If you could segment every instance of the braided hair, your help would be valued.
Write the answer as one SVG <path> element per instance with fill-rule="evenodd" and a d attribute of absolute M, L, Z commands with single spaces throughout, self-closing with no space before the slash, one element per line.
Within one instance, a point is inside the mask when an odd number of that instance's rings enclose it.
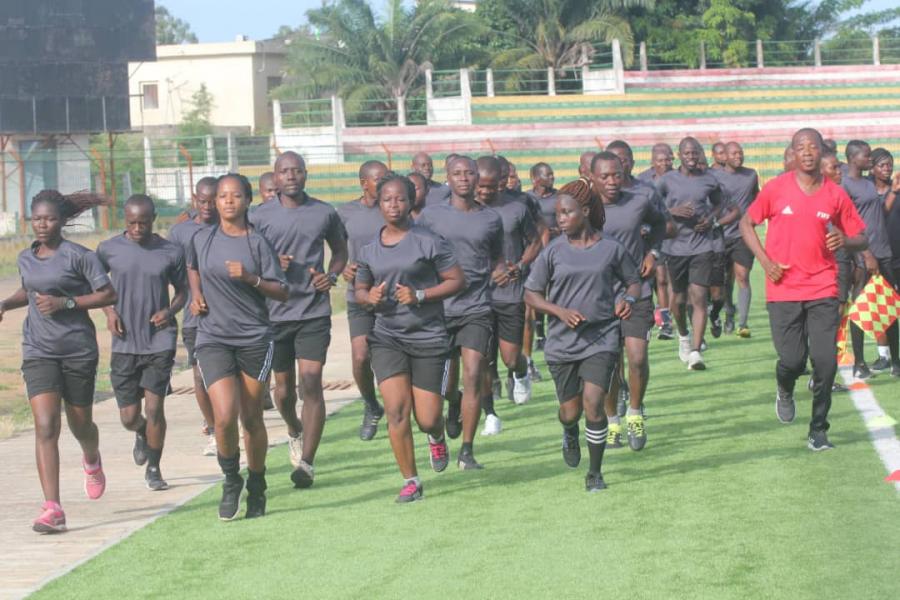
<path fill-rule="evenodd" d="M 588 206 L 590 211 L 588 217 L 590 223 L 597 231 L 602 231 L 605 221 L 605 210 L 601 200 L 594 190 L 591 180 L 585 177 L 579 177 L 579 178 L 564 185 L 559 191 L 560 194 L 566 194 L 576 199 L 581 207 Z"/>

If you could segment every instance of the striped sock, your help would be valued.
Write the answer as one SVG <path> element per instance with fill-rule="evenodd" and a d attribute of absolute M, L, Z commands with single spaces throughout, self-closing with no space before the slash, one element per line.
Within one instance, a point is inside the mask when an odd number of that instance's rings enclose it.
<path fill-rule="evenodd" d="M 589 453 L 589 472 L 594 473 L 601 473 L 602 460 L 606 445 L 608 430 L 607 422 L 605 421 L 586 421 L 585 436 L 587 442 Z"/>

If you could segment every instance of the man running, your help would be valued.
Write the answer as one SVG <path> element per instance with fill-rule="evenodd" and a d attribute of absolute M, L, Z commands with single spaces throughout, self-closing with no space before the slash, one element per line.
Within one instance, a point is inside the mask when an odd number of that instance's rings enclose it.
<path fill-rule="evenodd" d="M 347 283 L 347 315 L 351 340 L 351 352 L 353 376 L 365 404 L 363 419 L 359 432 L 360 440 L 367 441 L 372 440 L 377 431 L 378 423 L 385 412 L 377 401 L 367 337 L 371 333 L 375 318 L 373 311 L 356 303 L 354 282 L 358 266 L 356 258 L 360 249 L 374 239 L 385 223 L 377 204 L 377 185 L 388 171 L 386 165 L 376 159 L 363 163 L 359 170 L 359 179 L 363 194 L 359 200 L 342 204 L 337 211 L 347 233 L 349 259 L 342 276 Z"/>
<path fill-rule="evenodd" d="M 815 452 L 833 448 L 827 437 L 829 426 L 827 418 L 831 403 L 832 387 L 837 368 L 835 341 L 840 317 L 837 296 L 837 269 L 833 252 L 842 247 L 855 251 L 864 250 L 867 244 L 863 223 L 846 192 L 821 174 L 822 138 L 818 131 L 806 128 L 795 133 L 791 142 L 796 165 L 795 171 L 785 173 L 768 182 L 740 222 L 741 234 L 767 275 L 766 292 L 773 342 L 779 358 L 776 367 L 777 390 L 775 406 L 777 418 L 783 423 L 791 423 L 795 417 L 794 387 L 797 379 L 804 371 L 808 356 L 812 359 L 814 382 L 812 412 L 807 446 Z M 765 249 L 753 228 L 768 220 Z"/>
<path fill-rule="evenodd" d="M 275 376 L 275 403 L 288 428 L 290 459 L 294 469 L 291 478 L 297 488 L 309 488 L 314 482 L 313 462 L 321 439 L 325 420 L 325 409 L 322 385 L 322 374 L 331 338 L 331 310 L 329 292 L 346 266 L 348 252 L 344 229 L 335 209 L 326 203 L 311 197 L 304 191 L 307 178 L 306 162 L 296 153 L 289 151 L 279 156 L 275 164 L 276 184 L 279 190 L 279 198 L 260 206 L 252 216 L 253 222 L 259 231 L 275 249 L 289 285 L 289 300 L 282 302 L 267 300 L 269 317 L 273 324 L 275 343 L 272 365 Z M 297 400 L 295 362 L 303 399 L 302 412 L 299 420 L 296 413 Z M 327 242 L 332 255 L 326 272 L 324 268 L 324 247 Z"/>
<path fill-rule="evenodd" d="M 674 161 L 674 155 L 671 146 L 665 143 L 656 143 L 651 150 L 651 166 L 637 176 L 637 179 L 649 183 L 654 183 L 666 173 L 672 170 Z"/>
<path fill-rule="evenodd" d="M 717 141 L 712 145 L 711 150 L 713 157 L 713 164 L 710 168 L 714 170 L 724 169 L 727 162 L 727 153 L 726 144 L 720 141 Z"/>
<path fill-rule="evenodd" d="M 723 233 L 725 248 L 726 283 L 724 296 L 726 315 L 724 331 L 728 335 L 735 331 L 735 308 L 733 302 L 733 288 L 735 281 L 738 285 L 737 326 L 737 334 L 743 338 L 749 338 L 751 334 L 748 323 L 751 294 L 749 275 L 753 262 L 753 254 L 744 242 L 739 229 L 739 224 L 737 220 L 724 226 Z M 755 170 L 744 167 L 744 151 L 738 142 L 730 142 L 725 145 L 726 162 L 724 168 L 712 170 L 713 174 L 719 182 L 728 205 L 738 207 L 742 216 L 755 199 L 759 190 L 758 175 Z"/>
<path fill-rule="evenodd" d="M 697 140 L 687 136 L 679 144 L 680 168 L 663 175 L 658 184 L 658 189 L 675 224 L 676 232 L 674 239 L 666 240 L 663 245 L 667 260 L 674 295 L 672 308 L 679 333 L 679 357 L 692 370 L 702 370 L 706 367 L 700 350 L 707 321 L 707 300 L 711 281 L 714 258 L 713 229 L 722 206 L 720 185 L 714 177 L 700 166 L 702 148 Z M 686 308 L 688 299 L 692 307 L 692 337 L 688 329 Z"/>
<path fill-rule="evenodd" d="M 99 243 L 97 254 L 118 293 L 116 305 L 103 308 L 112 337 L 112 355 L 110 363 L 110 376 L 119 409 L 121 422 L 127 430 L 135 432 L 133 459 L 138 467 L 146 464 L 145 483 L 151 491 L 166 490 L 168 485 L 161 475 L 160 464 L 166 432 L 164 401 L 169 391 L 177 337 L 176 313 L 183 308 L 187 295 L 187 280 L 184 251 L 181 246 L 157 235 L 152 231 L 156 213 L 154 203 L 147 195 L 132 195 L 124 204 L 125 233 Z M 169 286 L 175 290 L 170 302 Z M 144 404 L 144 416 L 141 409 L 142 400 Z"/>
<path fill-rule="evenodd" d="M 474 458 L 473 443 L 480 417 L 480 400 L 485 394 L 483 384 L 492 342 L 492 323 L 490 286 L 492 278 L 500 285 L 507 285 L 508 272 L 504 259 L 503 222 L 496 212 L 477 203 L 474 198 L 478 184 L 478 170 L 475 161 L 468 157 L 461 156 L 453 159 L 448 165 L 448 180 L 452 195 L 448 202 L 426 207 L 417 223 L 430 229 L 450 242 L 466 277 L 467 285 L 464 291 L 444 301 L 445 320 L 451 339 L 451 349 L 455 355 L 444 394 L 449 403 L 446 425 L 448 435 L 453 439 L 459 436 L 461 414 L 463 442 L 457 462 L 459 468 L 465 470 L 483 468 Z M 461 403 L 456 384 L 461 361 L 463 374 L 463 393 Z"/>
<path fill-rule="evenodd" d="M 451 193 L 449 183 L 439 184 L 431 181 L 429 185 L 430 187 L 425 199 L 426 206 L 443 203 L 450 198 Z M 444 166 L 445 173 L 449 181 L 449 166 L 452 161 L 460 155 L 453 153 L 446 155 Z"/>
<path fill-rule="evenodd" d="M 261 203 L 265 203 L 276 198 L 279 193 L 275 184 L 274 172 L 269 171 L 264 173 L 259 177 L 258 186 Z"/>

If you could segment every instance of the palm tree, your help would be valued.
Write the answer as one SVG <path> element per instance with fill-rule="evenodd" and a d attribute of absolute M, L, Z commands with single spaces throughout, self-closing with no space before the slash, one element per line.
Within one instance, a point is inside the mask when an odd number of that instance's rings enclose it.
<path fill-rule="evenodd" d="M 497 33 L 507 36 L 507 48 L 494 55 L 492 66 L 499 69 L 543 71 L 551 67 L 561 76 L 564 71 L 590 65 L 596 54 L 595 43 L 610 43 L 615 39 L 620 40 L 626 66 L 633 61 L 633 32 L 625 15 L 620 11 L 628 6 L 653 7 L 654 0 L 490 0 L 485 8 L 495 15 L 495 19 L 506 24 L 505 30 Z M 514 72 L 502 78 L 508 90 L 519 89 L 524 83 L 521 73 Z"/>
<path fill-rule="evenodd" d="M 377 16 L 365 0 L 338 0 L 307 13 L 310 29 L 316 34 L 299 38 L 291 46 L 286 69 L 286 83 L 275 92 L 279 98 L 321 98 L 334 93 L 343 99 L 348 121 L 357 123 L 396 122 L 397 109 L 403 110 L 407 96 L 421 89 L 424 72 L 440 61 L 454 60 L 465 44 L 484 33 L 485 27 L 471 14 L 452 8 L 446 0 L 424 0 L 408 8 L 402 0 L 388 0 L 383 19 Z"/>

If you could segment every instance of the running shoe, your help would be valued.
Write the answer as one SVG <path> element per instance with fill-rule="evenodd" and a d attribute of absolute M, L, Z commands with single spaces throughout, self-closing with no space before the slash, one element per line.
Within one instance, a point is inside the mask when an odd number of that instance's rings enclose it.
<path fill-rule="evenodd" d="M 796 406 L 793 394 L 779 387 L 776 393 L 776 398 L 775 407 L 776 415 L 779 421 L 784 424 L 789 424 L 795 419 L 796 411 Z"/>
<path fill-rule="evenodd" d="M 680 360 L 685 363 L 687 363 L 690 357 L 691 351 L 691 339 L 690 334 L 686 336 L 679 336 L 679 349 L 678 351 Z"/>
<path fill-rule="evenodd" d="M 662 316 L 662 312 L 660 308 L 656 308 L 654 311 L 654 323 L 657 327 L 661 327 L 663 325 L 664 321 Z"/>
<path fill-rule="evenodd" d="M 241 495 L 244 485 L 244 480 L 239 474 L 235 473 L 236 474 L 226 475 L 222 488 L 222 495 L 219 506 L 218 512 L 220 520 L 226 521 L 230 521 L 236 518 L 239 508 Z"/>
<path fill-rule="evenodd" d="M 148 465 L 145 472 L 145 480 L 147 488 L 152 491 L 160 491 L 167 490 L 169 487 L 168 483 L 162 478 L 160 468 Z"/>
<path fill-rule="evenodd" d="M 33 521 L 32 529 L 36 532 L 45 534 L 60 533 L 66 531 L 66 521 L 64 512 L 62 508 L 58 503 L 51 501 L 45 501 L 42 506 L 42 512 L 38 518 Z"/>
<path fill-rule="evenodd" d="M 737 332 L 737 336 L 743 338 L 750 338 L 751 336 L 751 332 L 749 328 L 749 327 L 744 326 L 739 328 Z"/>
<path fill-rule="evenodd" d="M 724 334 L 729 335 L 733 334 L 736 328 L 733 316 L 727 315 L 725 321 L 723 330 Z"/>
<path fill-rule="evenodd" d="M 250 519 L 264 516 L 266 512 L 266 506 L 267 500 L 265 494 L 267 486 L 264 476 L 257 478 L 251 473 L 247 481 L 247 492 L 245 519 Z"/>
<path fill-rule="evenodd" d="M 212 457 L 217 456 L 217 446 L 216 439 L 214 433 L 209 433 L 207 436 L 207 443 L 202 452 L 204 456 L 208 456 Z"/>
<path fill-rule="evenodd" d="M 626 417 L 627 429 L 627 434 L 629 446 L 633 451 L 639 451 L 643 449 L 646 444 L 647 436 L 645 428 L 644 419 L 642 415 L 630 415 Z"/>
<path fill-rule="evenodd" d="M 874 372 L 880 372 L 889 371 L 891 368 L 891 364 L 890 360 L 884 357 L 879 356 L 879 358 L 870 365 L 870 370 Z"/>
<path fill-rule="evenodd" d="M 502 386 L 501 382 L 499 378 L 492 378 L 492 394 L 494 399 L 498 400 L 502 398 Z"/>
<path fill-rule="evenodd" d="M 495 414 L 488 414 L 485 419 L 484 425 L 480 435 L 485 436 L 492 436 L 501 433 L 502 429 L 502 423 L 499 417 Z"/>
<path fill-rule="evenodd" d="M 531 358 L 527 358 L 528 366 L 528 375 L 533 382 L 538 382 L 542 381 L 542 376 Z"/>
<path fill-rule="evenodd" d="M 623 447 L 622 437 L 623 439 L 623 432 L 621 423 L 609 423 L 608 427 L 607 448 L 619 448 Z"/>
<path fill-rule="evenodd" d="M 483 466 L 476 461 L 473 455 L 474 454 L 459 452 L 457 465 L 460 470 L 478 470 L 483 469 Z"/>
<path fill-rule="evenodd" d="M 410 503 L 423 499 L 423 488 L 422 484 L 411 480 L 412 481 L 407 481 L 396 498 L 396 503 Z"/>
<path fill-rule="evenodd" d="M 371 409 L 367 403 L 364 410 L 363 420 L 359 430 L 359 438 L 363 441 L 369 441 L 373 439 L 377 432 L 379 422 L 384 414 L 384 409 L 379 405 L 376 410 Z"/>
<path fill-rule="evenodd" d="M 660 340 L 670 340 L 674 339 L 674 331 L 672 325 L 669 323 L 665 323 L 659 327 L 657 337 Z"/>
<path fill-rule="evenodd" d="M 862 363 L 853 367 L 853 377 L 860 380 L 866 380 L 874 377 L 874 375 L 866 364 Z"/>
<path fill-rule="evenodd" d="M 510 396 L 512 398 L 516 405 L 523 405 L 529 402 L 532 396 L 532 385 L 531 378 L 527 372 L 522 378 L 516 377 L 514 373 L 512 379 L 513 380 L 512 393 Z"/>
<path fill-rule="evenodd" d="M 303 489 L 310 488 L 314 482 L 314 467 L 302 459 L 291 475 L 291 479 L 295 487 Z"/>
<path fill-rule="evenodd" d="M 146 437 L 139 432 L 135 432 L 135 439 L 133 447 L 133 458 L 135 465 L 142 466 L 147 462 L 148 458 L 147 450 L 148 448 Z"/>
<path fill-rule="evenodd" d="M 814 452 L 818 452 L 833 449 L 834 445 L 829 441 L 825 432 L 821 431 L 819 432 L 810 432 L 808 439 L 808 448 Z"/>
<path fill-rule="evenodd" d="M 102 466 L 102 460 L 98 453 L 97 468 L 89 471 L 88 465 L 83 461 L 84 477 L 84 487 L 86 495 L 91 499 L 95 500 L 100 498 L 105 491 L 106 481 Z"/>
<path fill-rule="evenodd" d="M 622 381 L 620 385 L 617 397 L 617 401 L 616 410 L 617 414 L 620 418 L 625 416 L 630 400 L 630 391 L 626 382 Z"/>
<path fill-rule="evenodd" d="M 586 476 L 585 481 L 585 490 L 590 493 L 602 491 L 607 488 L 602 476 L 602 474 L 589 472 Z"/>
<path fill-rule="evenodd" d="M 292 436 L 289 434 L 288 439 L 289 455 L 291 464 L 294 469 L 298 468 L 302 460 L 302 431 L 296 436 Z"/>
<path fill-rule="evenodd" d="M 832 386 L 832 393 L 841 393 L 848 392 L 849 388 L 840 383 L 835 381 Z M 814 381 L 812 377 L 809 377 L 807 386 L 809 391 L 813 391 L 814 387 Z"/>
<path fill-rule="evenodd" d="M 702 356 L 701 352 L 695 350 L 690 352 L 688 360 L 688 369 L 696 371 L 705 370 L 706 366 Z"/>
<path fill-rule="evenodd" d="M 458 438 L 462 431 L 461 410 L 460 404 L 462 395 L 462 391 L 458 391 L 457 403 L 448 402 L 448 412 L 445 421 L 445 428 L 447 436 L 453 439 Z"/>
<path fill-rule="evenodd" d="M 721 319 L 714 319 L 716 320 L 711 320 L 711 324 L 710 328 L 712 336 L 715 338 L 719 338 L 722 334 L 722 324 Z"/>
<path fill-rule="evenodd" d="M 437 442 L 432 440 L 431 436 L 428 436 L 431 466 L 434 471 L 439 473 L 444 471 L 447 467 L 449 462 L 449 451 L 445 438 Z"/>
<path fill-rule="evenodd" d="M 571 430 L 563 429 L 562 446 L 562 453 L 565 463 L 571 468 L 575 468 L 579 465 L 581 458 L 581 452 L 579 440 L 579 429 L 577 423 Z"/>

